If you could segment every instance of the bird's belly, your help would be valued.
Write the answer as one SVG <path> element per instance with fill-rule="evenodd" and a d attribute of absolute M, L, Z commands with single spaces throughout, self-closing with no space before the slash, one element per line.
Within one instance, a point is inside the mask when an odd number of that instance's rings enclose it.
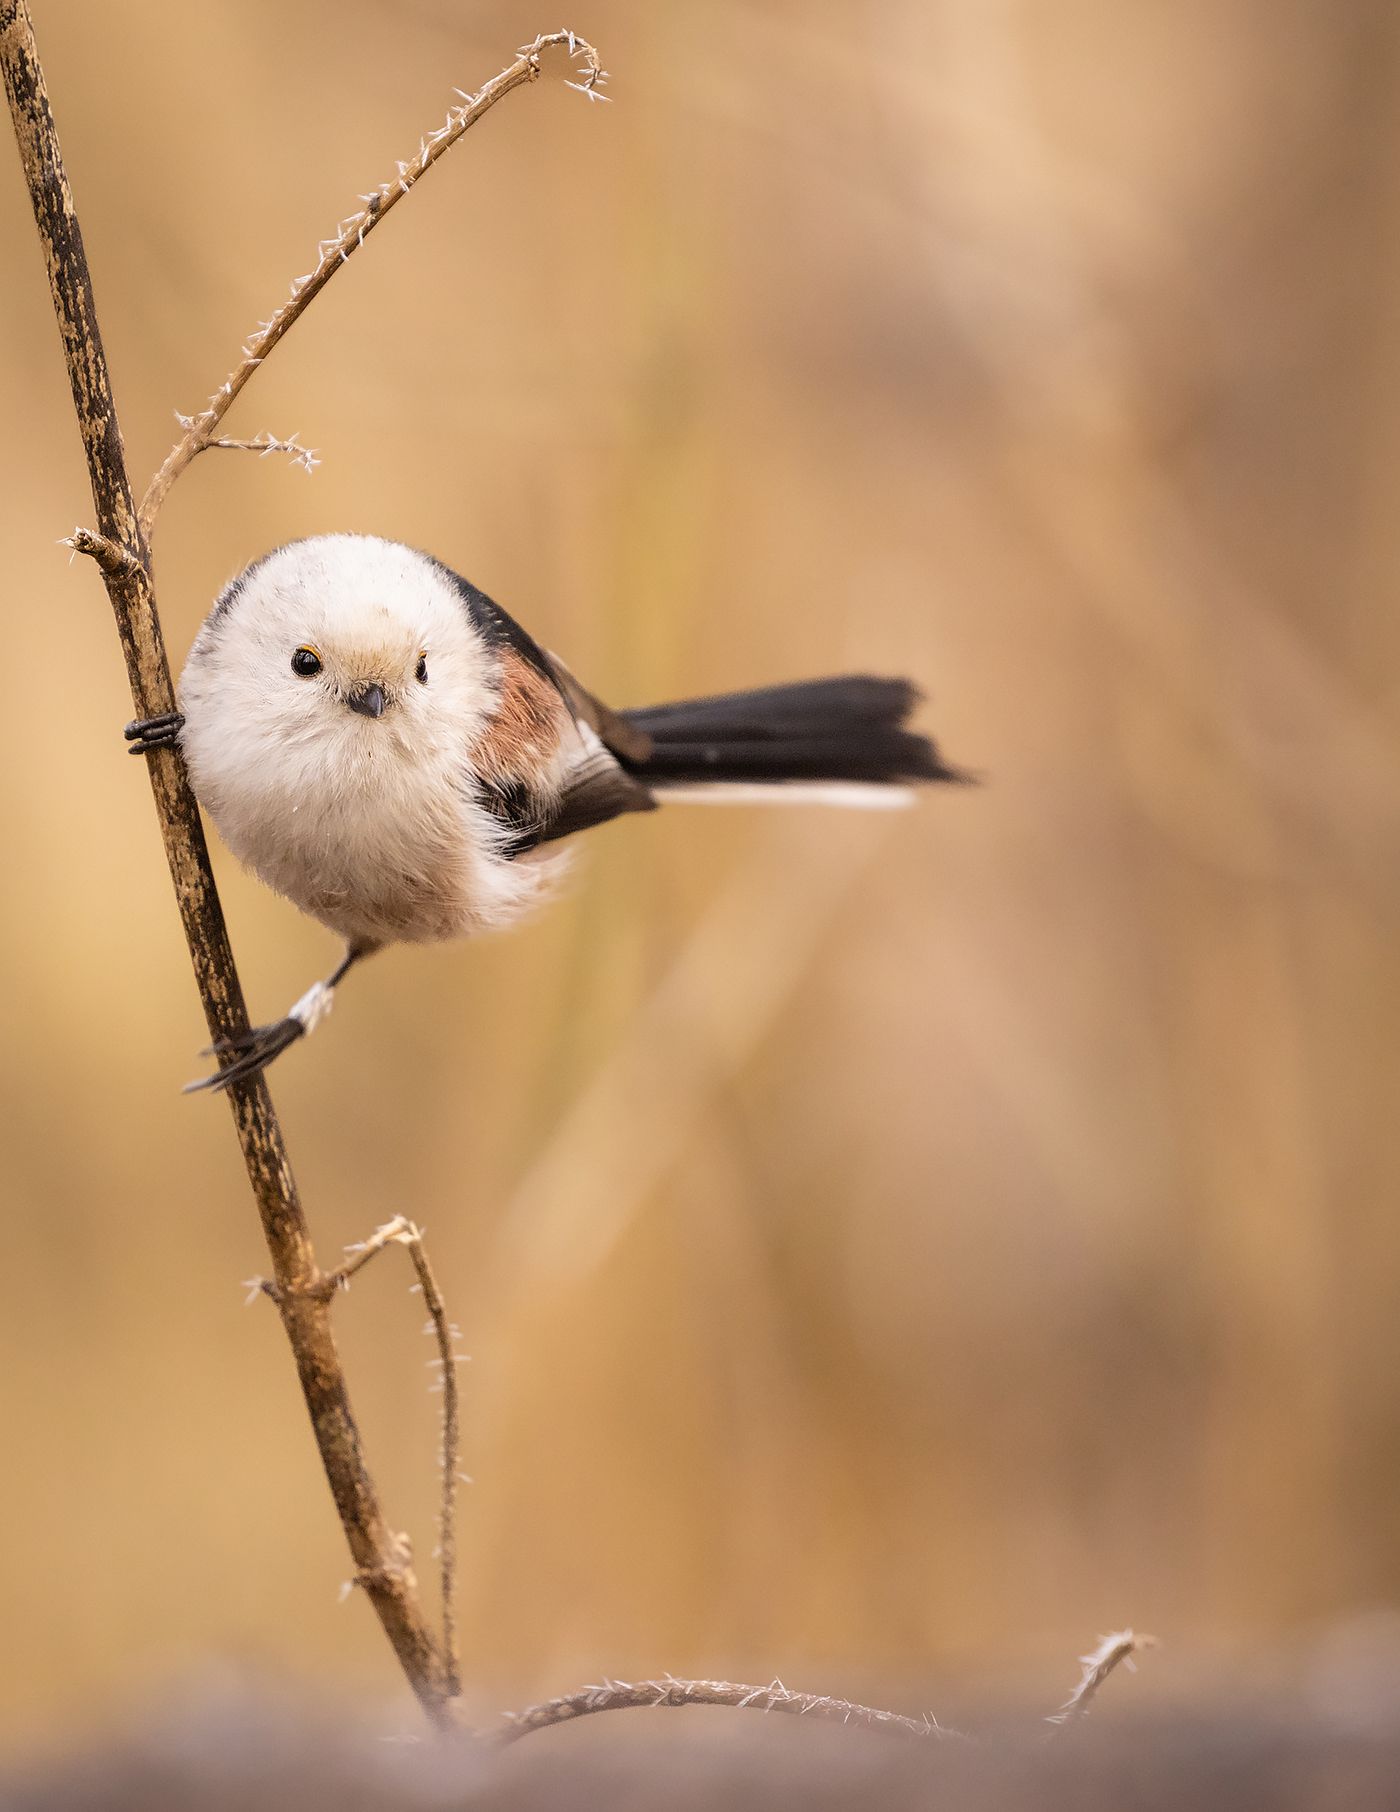
<path fill-rule="evenodd" d="M 273 889 L 347 940 L 379 943 L 436 941 L 509 924 L 544 896 L 561 860 L 507 860 L 502 829 L 458 778 L 461 756 L 450 749 L 435 763 L 418 756 L 411 760 L 388 742 L 374 761 L 339 759 L 320 768 L 294 747 L 245 750 L 232 761 L 227 743 L 200 736 L 198 724 L 189 719 L 184 744 L 198 796 L 233 853 Z"/>
<path fill-rule="evenodd" d="M 252 848 L 240 852 L 265 882 L 346 939 L 380 942 L 431 941 L 455 936 L 470 928 L 471 854 L 465 823 L 456 815 L 413 821 L 400 814 L 375 811 L 362 799 L 340 808 L 299 804 L 262 822 Z"/>

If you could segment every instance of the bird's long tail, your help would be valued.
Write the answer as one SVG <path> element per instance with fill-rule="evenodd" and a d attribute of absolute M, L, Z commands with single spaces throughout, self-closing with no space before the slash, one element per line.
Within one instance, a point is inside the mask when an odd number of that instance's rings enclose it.
<path fill-rule="evenodd" d="M 750 797 L 872 805 L 900 803 L 911 784 L 966 781 L 971 777 L 944 763 L 933 740 L 905 727 L 921 695 L 909 681 L 868 676 L 842 676 L 619 712 L 627 724 L 652 739 L 651 753 L 625 764 L 659 799 L 734 801 Z"/>

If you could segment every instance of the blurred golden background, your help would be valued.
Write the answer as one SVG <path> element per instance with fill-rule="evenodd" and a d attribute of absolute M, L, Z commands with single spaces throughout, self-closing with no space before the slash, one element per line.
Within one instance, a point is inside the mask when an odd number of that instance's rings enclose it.
<path fill-rule="evenodd" d="M 352 978 L 331 1023 L 272 1076 L 323 1261 L 398 1210 L 419 1219 L 467 1345 L 461 1611 L 472 1702 L 491 1709 L 611 1674 L 730 1674 L 853 1693 L 874 1679 L 1028 1680 L 1052 1696 L 1092 1634 L 1131 1620 L 1168 1638 L 1156 1682 L 1295 1642 L 1400 1595 L 1395 1065 L 1400 1041 L 1397 553 L 1400 15 L 1388 0 L 830 0 L 592 0 L 574 16 L 613 72 L 610 107 L 569 92 L 562 58 L 475 129 L 331 287 L 239 402 L 230 432 L 296 431 L 325 458 L 311 480 L 274 459 L 213 455 L 178 484 L 156 534 L 160 601 L 177 663 L 219 585 L 251 557 L 295 535 L 353 527 L 429 547 L 495 596 L 618 705 L 856 667 L 917 675 L 944 751 L 987 777 L 897 817 L 676 809 L 594 834 L 563 902 L 499 941 L 386 955 Z M 76 1730 L 208 1662 L 390 1696 L 396 1670 L 367 1605 L 336 1600 L 348 1565 L 274 1312 L 239 1286 L 265 1262 L 224 1105 L 179 1095 L 205 1038 L 144 777 L 119 738 L 131 707 L 99 580 L 55 545 L 92 508 L 18 160 L 0 157 L 0 496 L 4 520 L 3 1262 L 0 1338 L 5 1468 L 0 1726 L 7 1741 Z M 32 2 L 138 486 L 353 199 L 553 17 L 520 0 Z M 436 1414 L 407 1266 L 389 1254 L 358 1281 L 339 1318 L 355 1401 L 391 1517 L 432 1550 Z M 334 957 L 329 937 L 215 855 L 254 1015 L 279 1013 Z"/>

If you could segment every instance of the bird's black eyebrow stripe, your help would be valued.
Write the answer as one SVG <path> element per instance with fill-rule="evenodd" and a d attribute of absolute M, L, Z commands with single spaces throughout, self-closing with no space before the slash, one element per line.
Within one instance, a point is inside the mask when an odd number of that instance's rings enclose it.
<path fill-rule="evenodd" d="M 539 644 L 505 611 L 484 593 L 452 569 L 430 555 L 424 555 L 457 593 L 472 624 L 491 649 L 509 648 L 536 670 L 568 704 L 568 699 L 550 662 Z"/>

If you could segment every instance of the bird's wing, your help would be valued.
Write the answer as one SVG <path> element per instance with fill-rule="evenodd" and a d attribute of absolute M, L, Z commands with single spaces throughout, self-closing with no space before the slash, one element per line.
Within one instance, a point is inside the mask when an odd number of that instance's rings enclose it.
<path fill-rule="evenodd" d="M 657 802 L 648 788 L 622 768 L 612 754 L 585 725 L 581 727 L 580 758 L 568 767 L 561 787 L 543 805 L 532 842 L 524 847 L 556 841 L 626 814 L 656 810 Z"/>
<path fill-rule="evenodd" d="M 606 749 L 623 762 L 642 764 L 652 755 L 654 745 L 651 736 L 631 724 L 585 689 L 563 662 L 551 652 L 544 651 L 544 656 L 554 680 L 577 722 L 589 726 Z"/>
<path fill-rule="evenodd" d="M 453 575 L 472 621 L 498 659 L 501 684 L 498 704 L 472 754 L 483 803 L 511 834 L 505 852 L 513 856 L 631 812 L 653 810 L 656 803 L 647 787 L 627 772 L 624 762 L 645 760 L 651 749 L 651 737 L 633 728 L 586 690 L 561 661 L 541 648 L 502 608 L 457 575 Z"/>

